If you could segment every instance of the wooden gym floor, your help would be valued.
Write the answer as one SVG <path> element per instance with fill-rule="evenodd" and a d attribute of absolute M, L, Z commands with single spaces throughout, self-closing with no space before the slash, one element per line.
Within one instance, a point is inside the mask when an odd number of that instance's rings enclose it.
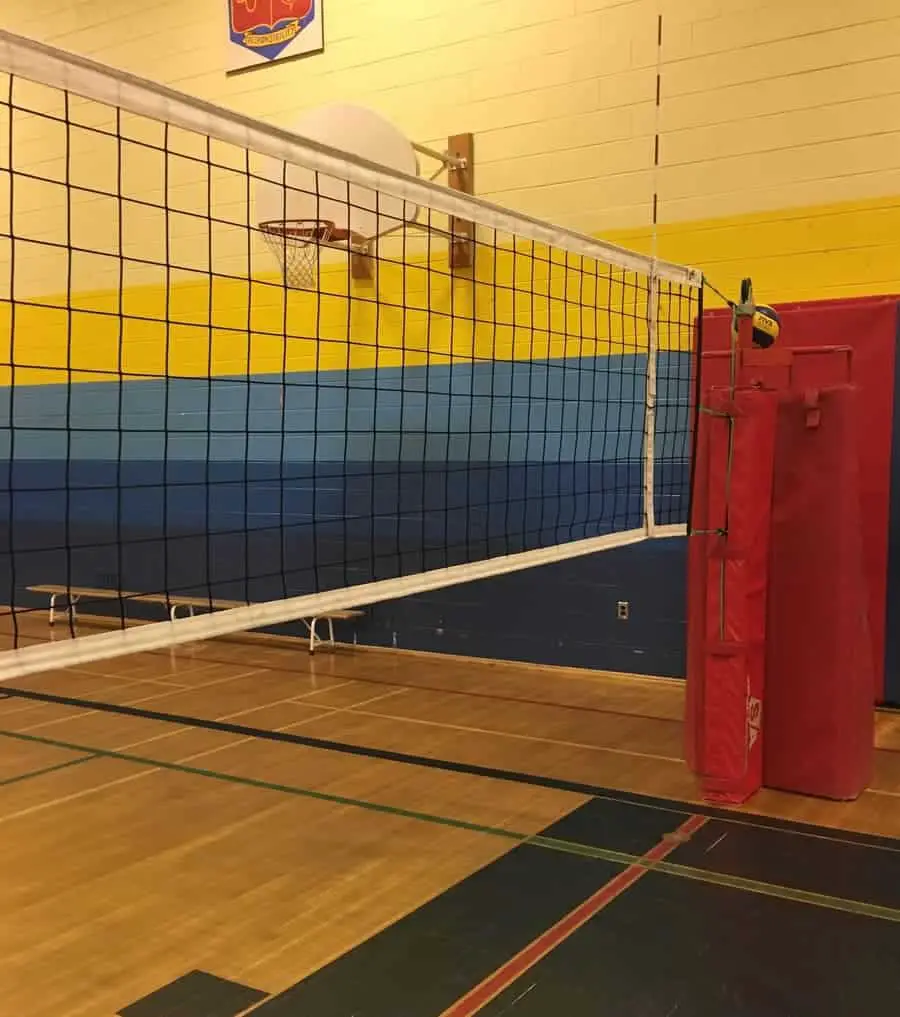
<path fill-rule="evenodd" d="M 676 682 L 345 648 L 311 658 L 300 648 L 260 639 L 203 644 L 24 678 L 0 695 L 0 1012 L 23 1017 L 301 1017 L 461 1017 L 475 1013 L 521 1017 L 783 1017 L 875 1014 L 900 1004 L 900 732 L 900 715 L 879 715 L 876 779 L 858 802 L 837 804 L 764 791 L 745 808 L 726 813 L 702 807 L 681 758 L 682 687 Z M 35 638 L 47 638 L 46 621 L 37 615 L 26 623 Z"/>

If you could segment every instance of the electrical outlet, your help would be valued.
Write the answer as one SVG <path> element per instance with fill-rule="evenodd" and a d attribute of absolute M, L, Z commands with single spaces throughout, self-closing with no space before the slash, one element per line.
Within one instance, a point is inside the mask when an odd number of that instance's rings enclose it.
<path fill-rule="evenodd" d="M 628 601 L 618 601 L 616 608 L 617 620 L 628 620 L 630 612 L 630 605 Z"/>

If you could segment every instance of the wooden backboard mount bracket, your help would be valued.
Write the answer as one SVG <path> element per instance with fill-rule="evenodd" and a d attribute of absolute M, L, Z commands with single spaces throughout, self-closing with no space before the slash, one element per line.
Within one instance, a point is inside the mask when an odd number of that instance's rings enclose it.
<path fill-rule="evenodd" d="M 370 245 L 365 251 L 352 251 L 350 256 L 351 270 L 351 275 L 354 280 L 363 281 L 371 281 L 373 278 L 373 265 L 374 255 Z"/>
<path fill-rule="evenodd" d="M 455 162 L 448 165 L 448 184 L 450 188 L 468 194 L 474 194 L 474 136 L 471 132 L 448 137 L 448 154 Z M 451 270 L 464 270 L 473 268 L 475 256 L 475 223 L 453 216 L 450 225 L 450 264 Z"/>

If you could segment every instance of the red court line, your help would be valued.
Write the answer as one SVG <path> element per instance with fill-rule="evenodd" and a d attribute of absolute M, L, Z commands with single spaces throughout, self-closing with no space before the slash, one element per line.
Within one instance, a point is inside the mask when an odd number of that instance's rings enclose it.
<path fill-rule="evenodd" d="M 468 1017 L 475 1014 L 603 909 L 643 877 L 652 863 L 663 860 L 685 839 L 693 834 L 709 821 L 709 816 L 691 815 L 687 820 L 634 863 L 614 877 L 583 902 L 529 944 L 442 1013 L 439 1017 Z"/>

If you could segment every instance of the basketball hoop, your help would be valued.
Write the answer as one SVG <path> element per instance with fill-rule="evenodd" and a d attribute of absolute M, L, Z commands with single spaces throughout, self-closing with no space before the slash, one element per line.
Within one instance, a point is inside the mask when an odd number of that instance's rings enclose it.
<path fill-rule="evenodd" d="M 331 247 L 349 257 L 349 279 L 372 282 L 377 258 L 375 246 L 380 238 L 416 221 L 419 207 L 407 198 L 389 194 L 356 178 L 351 182 L 337 164 L 330 173 L 311 167 L 298 149 L 295 162 L 268 155 L 261 160 L 256 178 L 253 222 L 258 225 L 273 255 L 278 259 L 287 286 L 316 288 L 324 281 L 319 276 L 321 248 Z M 372 110 L 343 102 L 306 110 L 291 127 L 291 131 L 303 139 L 340 151 L 351 161 L 359 159 L 412 177 L 420 173 L 418 154 L 412 143 L 395 125 Z"/>
<path fill-rule="evenodd" d="M 314 289 L 317 281 L 319 254 L 321 246 L 349 249 L 351 252 L 365 245 L 363 241 L 349 230 L 336 227 L 334 221 L 319 219 L 296 219 L 292 220 L 271 220 L 260 223 L 259 227 L 268 246 L 279 262 L 285 284 L 292 288 Z"/>

